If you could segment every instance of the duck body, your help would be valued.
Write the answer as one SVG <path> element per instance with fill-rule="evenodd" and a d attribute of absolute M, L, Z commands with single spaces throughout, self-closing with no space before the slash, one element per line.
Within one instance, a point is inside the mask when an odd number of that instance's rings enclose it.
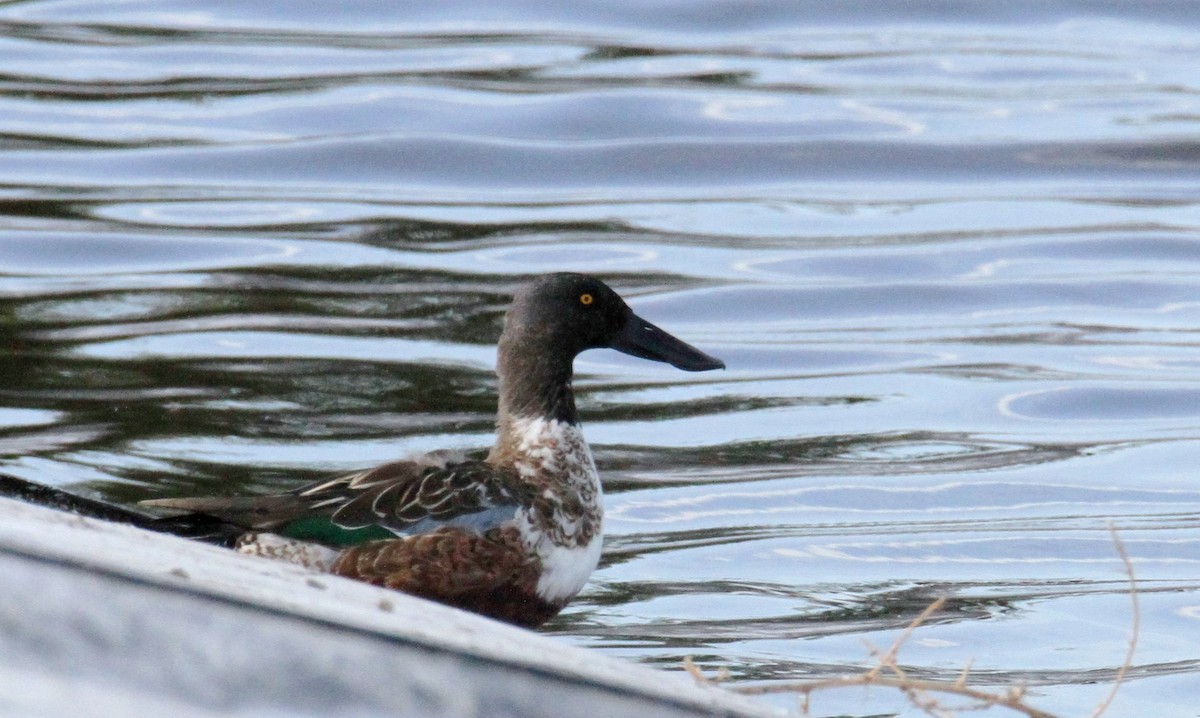
<path fill-rule="evenodd" d="M 602 488 L 591 453 L 580 427 L 571 383 L 573 358 L 585 349 L 607 347 L 691 371 L 721 368 L 725 365 L 638 317 L 613 290 L 596 278 L 575 274 L 553 274 L 535 280 L 517 295 L 507 314 L 498 349 L 500 392 L 496 442 L 485 460 L 470 460 L 450 452 L 435 452 L 270 496 L 157 499 L 143 504 L 211 516 L 247 529 L 235 542 L 240 552 L 299 563 L 316 569 L 417 595 L 519 625 L 536 626 L 558 613 L 582 588 L 599 561 L 602 544 Z"/>

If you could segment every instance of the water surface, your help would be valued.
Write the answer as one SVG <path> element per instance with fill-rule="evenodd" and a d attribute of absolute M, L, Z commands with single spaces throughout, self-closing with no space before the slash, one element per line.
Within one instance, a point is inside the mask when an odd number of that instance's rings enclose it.
<path fill-rule="evenodd" d="M 564 640 L 675 671 L 687 655 L 744 683 L 852 673 L 871 663 L 864 641 L 883 647 L 936 596 L 950 601 L 902 650 L 900 663 L 924 676 L 954 679 L 969 661 L 978 686 L 1030 685 L 1032 703 L 1065 716 L 1090 714 L 1122 661 L 1131 618 L 1127 580 L 1108 527 L 1116 526 L 1139 574 L 1142 625 L 1138 655 L 1111 716 L 1192 716 L 1200 654 L 1200 489 L 1194 475 L 1200 444 L 1200 84 L 1200 11 L 1181 3 L 917 4 L 761 2 L 735 7 L 717 3 L 308 3 L 156 1 L 97 4 L 61 0 L 0 3 L 0 460 L 3 471 L 125 504 L 150 496 L 271 491 L 426 449 L 487 447 L 494 408 L 493 346 L 510 292 L 533 273 L 574 269 L 604 276 L 646 317 L 727 361 L 727 372 L 690 375 L 609 352 L 588 352 L 576 363 L 581 410 L 608 492 L 604 564 L 580 598 L 545 630 Z M 919 715 L 885 690 L 817 695 L 815 715 Z"/>

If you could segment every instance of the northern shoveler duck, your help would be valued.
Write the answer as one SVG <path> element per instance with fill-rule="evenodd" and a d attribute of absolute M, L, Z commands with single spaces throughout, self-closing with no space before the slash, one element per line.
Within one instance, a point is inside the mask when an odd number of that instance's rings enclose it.
<path fill-rule="evenodd" d="M 520 290 L 507 313 L 498 348 L 499 401 L 496 444 L 482 462 L 439 451 L 307 486 L 280 495 L 231 498 L 209 497 L 150 500 L 142 504 L 208 515 L 248 529 L 236 542 L 239 551 L 286 560 L 427 598 L 520 625 L 537 626 L 556 614 L 579 592 L 598 563 L 602 541 L 602 491 L 593 458 L 581 432 L 572 385 L 573 359 L 584 350 L 605 347 L 693 372 L 723 368 L 723 362 L 692 347 L 636 315 L 615 291 L 594 277 L 565 273 L 543 276 Z"/>

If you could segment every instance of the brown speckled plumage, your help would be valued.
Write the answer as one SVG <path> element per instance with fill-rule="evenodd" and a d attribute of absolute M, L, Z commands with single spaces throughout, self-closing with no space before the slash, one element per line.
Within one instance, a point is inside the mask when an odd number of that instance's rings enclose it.
<path fill-rule="evenodd" d="M 539 419 L 510 419 L 498 432 L 507 440 L 498 441 L 487 461 L 495 465 L 512 467 L 530 489 L 526 503 L 531 523 L 555 543 L 566 546 L 587 545 L 601 533 L 602 509 L 599 483 L 594 480 L 595 470 L 590 451 L 580 431 L 570 429 L 575 426 Z"/>
<path fill-rule="evenodd" d="M 403 539 L 375 541 L 345 550 L 331 568 L 332 573 L 430 599 L 521 625 L 536 626 L 553 616 L 564 606 L 566 601 L 552 604 L 540 599 L 535 591 L 541 567 L 529 556 L 519 532 L 513 527 L 493 529 L 482 535 L 447 527 L 429 533 Z"/>

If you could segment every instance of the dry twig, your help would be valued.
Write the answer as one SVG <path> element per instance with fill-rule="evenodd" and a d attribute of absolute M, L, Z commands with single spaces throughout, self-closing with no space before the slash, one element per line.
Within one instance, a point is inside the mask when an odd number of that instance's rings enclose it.
<path fill-rule="evenodd" d="M 912 633 L 919 627 L 931 616 L 942 608 L 946 602 L 946 597 L 939 597 L 931 603 L 916 617 L 910 623 L 884 654 L 878 656 L 879 664 L 866 674 L 874 677 L 886 666 L 901 675 L 903 674 L 895 660 L 901 646 L 910 638 Z M 872 654 L 876 652 L 872 647 Z"/>
<path fill-rule="evenodd" d="M 819 690 L 857 686 L 879 686 L 898 689 L 907 694 L 914 692 L 926 692 L 956 695 L 976 701 L 979 708 L 1002 707 L 1024 714 L 1030 718 L 1056 718 L 1054 714 L 1039 710 L 1025 703 L 1025 690 L 1021 688 L 1012 688 L 1003 693 L 991 693 L 986 690 L 962 686 L 958 682 L 930 681 L 919 678 L 891 676 L 872 676 L 867 673 L 854 676 L 844 676 L 818 681 L 806 681 L 768 686 L 735 686 L 730 688 L 735 693 L 746 695 L 762 695 L 770 693 L 798 693 L 806 698 Z"/>
<path fill-rule="evenodd" d="M 1032 718 L 1057 718 L 1053 715 L 1024 703 L 1024 691 L 1020 689 L 1010 690 L 1004 693 L 995 693 L 943 681 L 920 679 L 909 677 L 878 676 L 870 677 L 865 673 L 834 678 L 779 685 L 753 686 L 737 686 L 730 688 L 735 692 L 746 695 L 758 695 L 785 692 L 793 692 L 805 696 L 817 691 L 835 688 L 858 686 L 881 686 L 895 688 L 907 693 L 912 690 L 942 693 L 968 698 L 978 703 L 980 708 L 996 706 L 1008 708 Z"/>
<path fill-rule="evenodd" d="M 904 693 L 915 706 L 934 717 L 950 717 L 954 711 L 941 706 L 929 693 L 936 693 L 956 696 L 972 700 L 971 710 L 1004 707 L 1032 718 L 1057 718 L 1053 715 L 1025 703 L 1026 689 L 1022 686 L 1014 686 L 1003 692 L 992 692 L 970 687 L 967 682 L 971 667 L 969 661 L 956 680 L 952 682 L 912 678 L 900 667 L 896 659 L 900 648 L 925 621 L 943 607 L 946 599 L 938 598 L 916 616 L 886 651 L 882 652 L 868 643 L 868 648 L 878 662 L 876 666 L 860 674 L 824 679 L 755 686 L 732 686 L 729 690 L 746 695 L 759 695 L 775 693 L 797 693 L 801 698 L 802 709 L 807 716 L 812 694 L 821 690 L 858 686 L 882 686 L 895 688 Z M 1110 706 L 1132 665 L 1140 627 L 1140 611 L 1133 563 L 1115 527 L 1110 524 L 1109 528 L 1118 554 L 1122 561 L 1129 580 L 1132 609 L 1131 633 L 1124 661 L 1116 673 L 1111 690 L 1090 717 L 1099 718 Z M 690 657 L 685 657 L 683 666 L 699 683 L 712 684 L 727 678 L 729 673 L 722 668 L 715 680 L 705 676 Z M 884 669 L 895 675 L 883 675 Z"/>
<path fill-rule="evenodd" d="M 723 681 L 729 678 L 729 672 L 727 668 L 723 667 L 719 668 L 715 677 L 711 678 L 705 675 L 693 660 L 691 656 L 684 656 L 683 663 L 685 669 L 693 678 L 698 683 L 709 685 L 714 685 Z"/>
<path fill-rule="evenodd" d="M 1090 718 L 1099 718 L 1110 706 L 1122 684 L 1132 664 L 1140 630 L 1140 609 L 1133 563 L 1121 539 L 1115 526 L 1110 521 L 1109 529 L 1118 554 L 1124 565 L 1124 569 L 1130 583 L 1131 619 L 1131 630 L 1126 655 L 1123 663 L 1116 673 L 1110 692 L 1098 705 Z"/>

